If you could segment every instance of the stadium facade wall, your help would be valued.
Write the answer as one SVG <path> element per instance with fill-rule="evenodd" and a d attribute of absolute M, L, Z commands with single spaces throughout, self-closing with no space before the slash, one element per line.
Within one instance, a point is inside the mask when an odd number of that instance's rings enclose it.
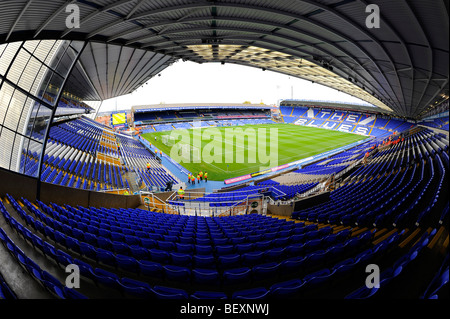
<path fill-rule="evenodd" d="M 330 192 L 328 191 L 322 193 L 298 200 L 294 202 L 293 211 L 297 211 L 301 209 L 304 209 L 309 208 L 322 203 L 329 201 L 330 196 Z"/>
<path fill-rule="evenodd" d="M 61 205 L 70 205 L 75 206 L 80 205 L 88 207 L 90 206 L 98 208 L 102 207 L 117 208 L 136 208 L 141 204 L 140 195 L 133 195 L 125 196 L 78 189 L 56 185 L 48 183 L 41 183 L 41 201 L 47 203 L 52 202 Z M 23 197 L 31 201 L 36 200 L 37 192 L 37 179 L 0 168 L 0 196 L 5 196 L 9 194 L 14 197 L 18 198 Z"/>
<path fill-rule="evenodd" d="M 24 174 L 27 165 L 21 161 L 24 155 L 29 154 L 31 149 L 37 150 L 35 156 L 39 158 L 38 169 L 33 171 L 33 177 L 41 177 L 41 171 L 46 145 L 46 140 L 50 126 L 57 112 L 57 108 L 62 110 L 64 90 L 65 85 L 69 76 L 85 46 L 85 42 L 77 41 L 45 40 L 8 43 L 0 46 L 0 144 L 2 148 L 0 155 L 0 167 L 9 170 Z M 78 110 L 72 114 L 79 114 L 81 110 Z M 61 112 L 66 115 L 72 112 Z M 37 186 L 39 191 L 39 180 Z M 57 95 L 52 92 L 59 92 Z"/>
<path fill-rule="evenodd" d="M 292 214 L 294 210 L 294 206 L 292 205 L 276 205 L 268 203 L 267 204 L 267 213 L 279 216 L 283 216 L 290 217 Z"/>

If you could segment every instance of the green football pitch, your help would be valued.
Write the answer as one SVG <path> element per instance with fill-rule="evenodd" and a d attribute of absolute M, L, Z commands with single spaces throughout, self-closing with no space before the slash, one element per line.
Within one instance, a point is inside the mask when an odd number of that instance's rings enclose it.
<path fill-rule="evenodd" d="M 206 127 L 196 129 L 178 130 L 141 134 L 143 138 L 147 139 L 150 143 L 190 171 L 196 173 L 200 171 L 208 172 L 208 179 L 218 181 L 253 173 L 269 168 L 285 164 L 338 148 L 368 138 L 359 135 L 317 128 L 287 124 L 266 124 L 262 125 L 250 125 L 212 128 Z"/>

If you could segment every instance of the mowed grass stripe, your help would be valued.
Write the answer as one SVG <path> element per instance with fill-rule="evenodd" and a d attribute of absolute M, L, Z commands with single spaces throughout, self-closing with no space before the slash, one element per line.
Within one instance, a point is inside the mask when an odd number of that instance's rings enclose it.
<path fill-rule="evenodd" d="M 363 139 L 368 137 L 348 133 L 304 126 L 298 126 L 290 124 L 266 124 L 264 125 L 248 125 L 237 127 L 221 127 L 215 128 L 221 133 L 222 141 L 222 162 L 218 163 L 214 162 L 210 163 L 203 162 L 199 163 L 179 163 L 184 167 L 190 171 L 196 173 L 200 171 L 207 171 L 210 180 L 222 181 L 226 179 L 259 171 L 265 168 L 281 165 L 305 158 L 338 148 Z M 272 166 L 269 161 L 261 163 L 258 159 L 262 158 L 258 152 L 258 138 L 257 133 L 260 128 L 266 128 L 266 143 L 265 154 L 271 154 L 270 141 L 273 136 L 270 136 L 270 129 L 276 129 L 278 133 L 278 150 L 277 154 L 272 153 Z M 247 137 L 244 142 L 244 146 L 240 145 L 236 145 L 236 139 L 230 140 L 225 139 L 226 135 L 225 130 L 239 128 L 245 132 L 252 132 L 256 133 L 256 145 L 249 145 Z M 177 132 L 168 131 L 170 132 L 159 132 L 143 134 L 142 136 L 169 156 L 172 147 L 162 143 L 162 136 L 167 135 L 176 134 Z M 230 148 L 226 148 L 226 144 L 233 145 L 234 154 L 232 162 L 225 162 L 225 152 Z M 236 155 L 244 153 L 244 159 L 243 163 L 236 163 Z M 211 142 L 208 140 L 202 140 L 201 147 L 202 149 Z M 192 147 L 193 141 L 193 130 L 187 130 L 190 135 L 190 142 Z M 256 163 L 249 162 L 249 158 L 256 157 Z M 202 133 L 209 128 L 202 128 Z M 278 162 L 275 161 L 276 155 L 278 156 Z M 153 139 L 157 137 L 156 141 Z"/>

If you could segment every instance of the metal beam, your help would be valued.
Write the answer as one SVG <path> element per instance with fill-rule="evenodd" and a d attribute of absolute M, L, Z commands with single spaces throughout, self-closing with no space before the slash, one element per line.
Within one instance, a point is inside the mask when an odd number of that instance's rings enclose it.
<path fill-rule="evenodd" d="M 142 4 L 146 2 L 148 0 L 140 0 L 127 15 L 126 18 L 127 19 L 129 19 L 142 5 Z"/>
<path fill-rule="evenodd" d="M 423 103 L 421 108 L 421 103 L 429 87 L 433 72 L 433 67 L 434 63 L 433 58 L 433 54 L 429 40 L 429 36 L 425 33 L 423 26 L 420 20 L 418 19 L 416 14 L 407 1 L 404 1 L 406 6 L 407 6 L 410 11 L 416 22 L 421 28 L 420 28 L 427 43 L 428 54 L 427 56 L 428 60 L 428 64 L 430 67 L 428 71 L 428 75 L 426 80 L 426 84 L 423 89 L 421 95 L 416 104 L 414 109 L 419 111 L 428 105 L 428 103 L 424 104 Z M 415 81 L 412 81 L 412 82 L 414 86 Z"/>
<path fill-rule="evenodd" d="M 47 141 L 48 141 L 51 125 L 54 119 L 59 102 L 62 97 L 64 89 L 70 76 L 84 50 L 87 45 L 87 42 L 84 42 L 82 47 L 72 62 L 71 66 L 69 68 L 68 72 L 61 85 L 61 87 L 57 94 L 54 108 L 52 110 L 51 115 L 48 121 L 44 136 L 43 143 L 42 151 L 39 158 L 38 170 L 37 193 L 37 199 L 40 200 L 41 190 L 41 185 L 42 181 L 41 180 L 43 168 Z M 70 45 L 66 48 L 66 52 L 69 49 Z M 62 60 L 61 59 L 58 63 Z"/>
<path fill-rule="evenodd" d="M 391 25 L 388 20 L 387 20 L 382 16 L 384 15 L 380 13 L 380 23 L 381 23 L 388 28 L 389 28 L 390 33 L 391 32 L 395 35 L 406 52 L 407 55 L 406 55 L 409 62 L 409 67 L 402 69 L 396 71 L 399 72 L 403 72 L 410 71 L 410 78 L 414 79 L 414 72 L 412 59 L 411 54 L 409 47 L 406 42 L 403 38 L 399 33 L 396 28 Z M 366 8 L 370 3 L 365 0 L 359 0 Z M 404 107 L 407 103 L 405 95 L 405 91 L 403 88 L 402 90 L 404 101 Z M 410 100 L 412 101 L 412 91 L 414 90 L 411 90 Z"/>
<path fill-rule="evenodd" d="M 76 2 L 78 0 L 72 0 L 68 1 L 53 13 L 42 25 L 38 28 L 34 34 L 33 38 L 36 38 L 46 27 L 49 23 L 59 15 L 62 11 L 66 9 L 67 6 Z"/>
<path fill-rule="evenodd" d="M 152 57 L 152 58 L 157 54 L 155 53 L 154 53 L 146 51 L 142 51 L 143 53 L 138 62 L 137 62 L 129 73 L 124 82 L 122 85 L 122 86 L 124 89 L 124 85 L 129 85 L 130 81 L 129 82 L 130 78 L 135 71 L 139 64 L 146 54 L 153 54 Z M 123 88 L 122 91 L 119 91 L 119 95 L 120 94 L 123 92 Z M 130 59 L 131 62 L 133 56 L 131 56 Z M 132 78 L 134 79 L 136 76 L 136 75 Z M 136 51 L 132 54 L 136 53 Z M 138 73 L 139 75 L 139 72 Z"/>
<path fill-rule="evenodd" d="M 372 40 L 382 51 L 388 59 L 393 69 L 395 70 L 395 64 L 391 55 L 381 42 L 381 41 L 376 38 L 373 34 L 367 31 L 367 29 L 363 28 L 359 25 L 345 16 L 340 12 L 334 9 L 329 6 L 322 4 L 316 1 L 308 0 L 299 0 L 299 1 L 310 4 L 322 9 L 346 22 L 368 38 Z M 401 89 L 403 98 L 403 105 L 405 101 L 401 83 L 399 76 L 395 73 L 396 78 L 398 87 Z M 395 91 L 392 84 L 390 82 L 386 77 L 384 77 L 386 81 L 389 85 L 391 89 L 396 96 L 398 101 L 401 102 Z"/>
<path fill-rule="evenodd" d="M 130 58 L 128 60 L 124 69 L 125 70 L 127 70 L 130 63 L 137 49 L 135 48 L 134 48 Z M 120 83 L 121 83 L 124 76 L 125 72 L 121 72 L 120 78 L 118 83 L 117 87 L 120 87 Z M 116 95 L 118 95 L 117 93 Z"/>
<path fill-rule="evenodd" d="M 228 37 L 222 37 L 230 42 L 227 44 L 237 44 L 234 40 L 247 41 L 254 41 L 254 38 L 239 36 L 232 36 Z M 281 47 L 285 46 L 285 44 L 274 41 L 266 39 L 259 39 L 258 42 L 262 42 Z M 311 52 L 305 51 L 297 47 L 295 48 L 285 48 L 293 51 L 297 51 L 308 56 L 312 56 Z M 195 40 L 199 39 L 196 37 L 183 37 L 183 41 Z M 388 98 L 384 95 L 377 91 L 378 95 L 380 95 L 384 100 L 388 101 Z M 270 50 L 277 51 L 282 51 L 277 48 L 269 48 Z M 344 62 L 341 61 L 341 63 L 348 68 L 352 68 Z M 253 46 L 260 47 L 264 48 L 264 46 L 257 44 L 253 44 Z M 313 63 L 317 63 L 311 59 L 306 59 Z M 334 73 L 339 68 L 336 66 L 334 71 L 331 71 Z M 157 49 L 167 49 L 167 47 L 160 47 Z M 199 45 L 199 43 L 191 43 L 194 45 Z M 249 45 L 248 42 L 242 42 L 246 44 L 244 45 Z M 342 72 L 347 76 L 349 75 L 346 72 Z M 158 41 L 164 43 L 167 41 Z M 189 44 L 183 43 L 185 46 Z M 172 46 L 176 48 L 180 46 Z M 302 55 L 301 58 L 306 58 Z M 341 73 L 340 76 L 344 76 Z M 368 88 L 371 85 L 367 85 Z M 142 47 L 147 47 L 146 45 Z"/>
<path fill-rule="evenodd" d="M 130 90 L 131 90 L 131 88 L 135 86 L 135 83 L 144 78 L 146 74 L 150 75 L 150 77 L 152 77 L 156 74 L 152 74 L 161 67 L 170 59 L 168 56 L 162 55 L 161 56 L 156 63 L 150 64 L 151 63 L 146 64 L 150 66 L 148 70 L 144 68 L 140 70 L 132 80 L 130 80 L 128 86 L 124 87 L 120 93 L 126 92 Z M 163 63 L 159 63 L 164 60 L 165 60 Z M 151 58 L 153 59 L 155 56 Z"/>
<path fill-rule="evenodd" d="M 292 13 L 278 10 L 257 7 L 248 5 L 236 4 L 215 4 L 216 7 L 236 7 L 251 8 L 255 10 L 269 11 L 272 13 L 287 15 L 300 20 L 304 20 L 307 22 L 324 29 L 328 31 L 328 28 L 319 22 L 303 17 L 294 16 Z M 361 51 L 373 62 L 379 73 L 386 83 L 390 83 L 388 79 L 385 77 L 383 72 L 375 62 L 374 58 L 362 46 L 346 36 L 342 34 L 338 34 L 335 30 L 336 35 L 344 39 L 349 43 L 356 47 Z M 199 6 L 198 4 L 177 7 L 179 8 L 166 8 L 159 10 L 155 10 L 148 14 L 144 13 L 136 17 L 132 19 L 137 19 L 164 12 L 169 12 L 178 9 L 180 10 Z M 299 30 L 295 30 L 292 27 L 280 24 L 276 25 L 272 22 L 268 21 L 265 23 L 274 25 L 274 27 L 278 27 L 288 29 L 298 32 Z M 215 19 L 211 16 L 200 18 L 188 19 L 187 22 L 201 21 Z M 154 23 L 148 27 L 153 27 L 157 25 L 164 25 L 167 23 L 172 23 L 175 21 L 165 20 L 165 22 L 160 22 Z M 338 48 L 329 41 L 322 38 L 321 40 L 330 45 L 342 51 L 342 49 Z M 389 64 L 393 66 L 393 62 L 391 56 L 386 52 Z M 235 21 L 252 23 L 252 20 L 246 20 L 235 18 Z M 213 7 L 213 5 L 204 3 L 203 5 L 200 5 L 201 8 L 209 7 Z M 394 98 L 391 97 L 385 100 L 399 101 L 398 97 Z M 369 34 L 362 29 L 362 32 L 371 37 L 373 41 L 377 41 Z M 393 95 L 397 95 L 391 85 L 389 86 Z M 318 36 L 309 34 L 314 38 L 318 38 Z M 138 31 L 137 28 L 133 28 L 133 32 Z M 382 47 L 382 45 L 378 40 L 377 44 Z M 223 19 L 220 17 L 215 18 L 218 20 Z M 390 95 L 385 90 L 385 94 Z M 343 17 L 340 13 L 339 17 Z M 301 33 L 305 33 L 303 30 Z M 381 92 L 377 92 L 381 95 Z M 264 24 L 263 20 L 262 24 Z M 357 25 L 357 27 L 361 30 Z"/>
<path fill-rule="evenodd" d="M 321 76 L 319 75 L 303 74 L 286 72 L 285 70 L 281 70 L 277 68 L 272 68 L 268 67 L 267 70 L 295 77 L 309 81 L 313 80 L 318 83 L 334 89 L 337 89 L 363 100 L 375 105 L 380 102 L 366 91 L 358 87 L 351 84 L 337 83 L 333 81 L 326 81 L 327 77 Z M 230 59 L 225 62 L 244 65 L 259 68 L 261 68 L 261 65 L 254 64 L 250 62 L 243 60 L 234 59 Z M 204 62 L 202 58 L 195 55 L 190 61 L 199 63 Z M 387 110 L 392 111 L 389 107 L 383 106 L 384 107 L 378 106 L 379 108 Z M 352 92 L 358 92 L 360 89 L 359 93 L 365 92 L 365 94 L 357 94 Z M 221 61 L 214 60 L 209 63 L 215 62 L 219 62 Z M 341 77 L 336 76 L 337 79 Z"/>
<path fill-rule="evenodd" d="M 81 60 L 82 59 L 79 59 L 78 64 L 78 66 L 83 74 L 84 74 L 86 79 L 87 79 L 88 83 L 93 89 L 99 98 L 101 99 L 101 95 L 99 93 L 97 89 L 93 83 L 86 70 Z"/>
<path fill-rule="evenodd" d="M 11 27 L 9 32 L 5 40 L 6 43 L 20 20 L 24 14 L 31 4 L 33 0 L 29 0 L 24 7 L 17 18 L 16 19 L 12 27 Z"/>
<path fill-rule="evenodd" d="M 80 25 L 82 25 L 87 22 L 104 13 L 117 8 L 124 5 L 134 1 L 136 0 L 123 0 L 116 2 L 112 3 L 94 11 L 80 21 Z M 72 28 L 68 28 L 62 33 L 61 38 L 63 38 L 68 34 L 75 30 Z"/>

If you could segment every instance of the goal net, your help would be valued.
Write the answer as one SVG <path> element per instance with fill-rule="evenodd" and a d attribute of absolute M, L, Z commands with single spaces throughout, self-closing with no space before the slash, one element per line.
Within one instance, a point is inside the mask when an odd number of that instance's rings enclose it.
<path fill-rule="evenodd" d="M 192 146 L 188 144 L 182 144 L 180 148 L 178 154 L 180 156 L 185 159 L 189 159 L 190 161 L 197 162 L 199 161 L 201 157 L 201 153 L 199 148 Z"/>
<path fill-rule="evenodd" d="M 175 143 L 175 138 L 173 136 L 169 135 L 163 135 L 162 138 L 163 145 L 164 144 L 168 146 L 173 146 Z"/>

